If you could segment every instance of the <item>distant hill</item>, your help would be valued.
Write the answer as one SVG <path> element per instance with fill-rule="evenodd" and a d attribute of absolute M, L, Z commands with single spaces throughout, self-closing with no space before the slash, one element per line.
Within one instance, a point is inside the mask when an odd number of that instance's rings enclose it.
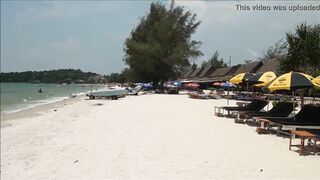
<path fill-rule="evenodd" d="M 59 69 L 59 70 L 37 71 L 14 72 L 4 73 L 2 72 L 0 77 L 0 81 L 3 82 L 18 82 L 39 83 L 97 83 L 103 81 L 103 77 L 100 75 L 95 73 L 89 72 L 84 72 L 79 69 Z"/>

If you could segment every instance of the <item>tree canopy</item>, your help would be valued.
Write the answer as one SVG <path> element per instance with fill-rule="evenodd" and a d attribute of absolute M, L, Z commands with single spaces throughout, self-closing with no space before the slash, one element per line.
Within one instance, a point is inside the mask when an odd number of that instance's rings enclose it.
<path fill-rule="evenodd" d="M 216 50 L 213 55 L 208 61 L 204 61 L 201 65 L 203 67 L 210 65 L 212 65 L 213 68 L 216 69 L 224 67 L 228 66 L 226 65 L 228 64 L 224 63 L 223 58 L 219 58 L 219 54 L 218 50 Z"/>
<path fill-rule="evenodd" d="M 272 46 L 268 48 L 266 52 L 264 52 L 262 57 L 260 58 L 258 58 L 262 61 L 263 61 L 267 60 L 272 59 L 284 60 L 286 57 L 287 53 L 286 42 L 282 42 L 282 40 L 280 40 Z"/>
<path fill-rule="evenodd" d="M 320 67 L 320 25 L 310 26 L 305 23 L 300 24 L 302 25 L 297 26 L 294 33 L 286 33 L 287 49 L 287 55 L 285 59 L 281 62 L 281 66 L 282 70 L 287 71 L 295 71 L 310 72 L 319 71 Z"/>
<path fill-rule="evenodd" d="M 150 12 L 145 16 L 141 20 L 137 27 L 132 30 L 130 37 L 126 39 L 124 49 L 125 53 L 124 60 L 129 68 L 127 73 L 129 73 L 135 81 L 150 82 L 154 82 L 165 81 L 169 79 L 175 79 L 187 69 L 191 66 L 190 62 L 203 54 L 198 50 L 200 42 L 191 39 L 191 35 L 195 33 L 201 21 L 196 21 L 196 14 L 193 14 L 189 11 L 185 11 L 183 7 L 171 5 L 171 7 L 167 9 L 164 4 L 159 3 L 151 3 L 150 8 Z"/>

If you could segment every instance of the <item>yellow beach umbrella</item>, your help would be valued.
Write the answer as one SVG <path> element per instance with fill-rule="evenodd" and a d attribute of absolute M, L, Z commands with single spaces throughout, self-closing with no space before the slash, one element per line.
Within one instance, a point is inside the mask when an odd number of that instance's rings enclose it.
<path fill-rule="evenodd" d="M 268 72 L 260 73 L 259 73 L 248 79 L 249 84 L 255 84 L 255 86 L 260 87 L 264 86 L 273 80 L 277 77 L 275 73 L 271 71 L 266 71 Z"/>
<path fill-rule="evenodd" d="M 313 78 L 312 83 L 319 88 L 320 88 L 320 75 L 315 78 Z"/>
<path fill-rule="evenodd" d="M 314 86 L 314 84 L 312 82 L 313 77 L 309 75 L 297 72 L 290 72 L 285 74 L 284 74 L 276 78 L 271 82 L 266 85 L 265 87 L 271 91 L 282 90 L 293 90 L 305 88 L 309 88 Z"/>
<path fill-rule="evenodd" d="M 230 79 L 229 82 L 233 83 L 234 84 L 239 84 L 245 82 L 245 81 L 255 75 L 252 73 L 241 73 L 239 74 L 238 74 Z"/>
<path fill-rule="evenodd" d="M 266 85 L 265 87 L 271 91 L 282 90 L 288 90 L 292 91 L 292 98 L 294 98 L 294 93 L 296 89 L 309 88 L 313 87 L 314 85 L 312 82 L 313 77 L 309 75 L 297 72 L 292 72 L 291 70 L 291 72 L 284 74 L 278 77 Z M 293 103 L 293 115 L 295 120 L 295 103 Z"/>

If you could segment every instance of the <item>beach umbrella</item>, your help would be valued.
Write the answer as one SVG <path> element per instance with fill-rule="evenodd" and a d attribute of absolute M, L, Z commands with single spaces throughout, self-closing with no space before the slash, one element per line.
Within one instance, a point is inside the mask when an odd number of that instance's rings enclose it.
<path fill-rule="evenodd" d="M 167 82 L 166 82 L 162 85 L 165 87 L 173 85 L 173 83 L 169 81 Z"/>
<path fill-rule="evenodd" d="M 252 77 L 253 76 L 255 75 L 252 73 L 241 73 L 239 74 L 238 74 L 230 79 L 229 82 L 233 83 L 234 84 L 240 84 L 246 82 L 246 80 Z"/>
<path fill-rule="evenodd" d="M 143 85 L 142 83 L 142 88 L 148 88 L 146 89 L 151 88 L 154 86 L 150 83 L 144 83 Z"/>
<path fill-rule="evenodd" d="M 198 83 L 191 82 L 193 83 L 189 83 L 184 86 L 191 88 L 196 88 L 200 86 Z"/>
<path fill-rule="evenodd" d="M 180 81 L 176 81 L 172 84 L 178 87 L 181 87 L 181 82 Z"/>
<path fill-rule="evenodd" d="M 172 84 L 166 84 L 165 87 L 170 88 L 175 88 L 178 87 Z"/>
<path fill-rule="evenodd" d="M 260 87 L 264 86 L 276 78 L 276 74 L 275 73 L 271 71 L 266 71 L 268 72 L 260 73 L 256 74 L 247 80 L 250 85 L 254 85 L 258 87 Z"/>
<path fill-rule="evenodd" d="M 249 84 L 247 80 L 255 75 L 252 73 L 241 73 L 239 74 L 238 74 L 230 79 L 229 82 L 234 83 L 232 84 L 242 85 L 242 86 L 246 84 L 247 88 L 247 91 L 249 91 Z"/>
<path fill-rule="evenodd" d="M 291 70 L 291 72 L 284 74 L 276 78 L 265 86 L 265 88 L 269 89 L 270 91 L 283 90 L 289 90 L 293 91 L 297 89 L 308 88 L 310 88 L 314 86 L 313 82 L 312 81 L 313 77 L 309 75 L 303 73 L 297 72 L 292 72 Z"/>
<path fill-rule="evenodd" d="M 229 82 L 224 82 L 223 84 L 222 82 L 220 86 L 223 87 L 235 87 L 235 85 Z"/>
<path fill-rule="evenodd" d="M 294 100 L 294 94 L 295 90 L 300 89 L 306 88 L 310 88 L 314 86 L 314 85 L 312 82 L 313 77 L 309 75 L 303 73 L 297 72 L 292 72 L 291 70 L 291 72 L 284 74 L 276 78 L 265 86 L 265 87 L 271 91 L 283 90 L 287 90 L 292 91 L 292 97 Z M 295 102 L 294 104 L 293 102 L 293 109 L 295 109 Z M 294 111 L 294 120 L 295 118 L 295 110 Z"/>
<path fill-rule="evenodd" d="M 320 75 L 318 76 L 312 80 L 312 82 L 316 87 L 320 88 Z"/>

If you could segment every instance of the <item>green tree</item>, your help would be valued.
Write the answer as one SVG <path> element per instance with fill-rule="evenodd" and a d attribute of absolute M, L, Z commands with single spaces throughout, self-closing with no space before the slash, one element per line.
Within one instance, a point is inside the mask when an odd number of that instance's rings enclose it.
<path fill-rule="evenodd" d="M 286 33 L 286 38 L 287 42 L 288 52 L 287 56 L 285 60 L 281 61 L 281 69 L 285 71 L 296 71 L 311 72 L 318 71 L 320 67 L 320 25 L 313 26 L 306 25 L 306 23 L 302 23 L 301 25 L 297 26 L 294 33 Z"/>
<path fill-rule="evenodd" d="M 32 82 L 53 83 L 61 83 L 66 81 L 71 82 L 87 82 L 88 79 L 92 77 L 96 76 L 99 74 L 88 72 L 83 72 L 79 69 L 76 70 L 72 69 L 59 69 L 59 70 L 37 71 L 14 72 L 6 73 L 0 73 L 1 74 L 0 79 L 1 82 Z"/>
<path fill-rule="evenodd" d="M 225 64 L 223 58 L 219 58 L 219 54 L 218 50 L 216 50 L 211 58 L 207 61 L 203 61 L 201 65 L 201 67 L 206 67 L 204 66 L 212 65 L 214 69 L 223 68 L 221 67 L 225 67 L 227 66 L 226 62 Z"/>
<path fill-rule="evenodd" d="M 196 70 L 198 66 L 196 65 L 198 64 L 194 63 L 192 64 L 190 69 L 192 70 Z"/>
<path fill-rule="evenodd" d="M 140 22 L 132 32 L 130 37 L 126 39 L 124 49 L 125 53 L 124 60 L 129 67 L 132 74 L 136 81 L 149 82 L 153 82 L 157 84 L 157 82 L 177 78 L 190 67 L 190 61 L 194 60 L 203 53 L 198 50 L 200 42 L 191 39 L 191 35 L 196 32 L 197 27 L 200 25 L 200 21 L 196 21 L 196 15 L 191 13 L 190 11 L 186 11 L 180 6 L 175 7 L 172 2 L 171 6 L 168 10 L 165 6 L 158 2 L 159 3 L 151 3 L 150 8 L 150 12 L 142 18 Z"/>
<path fill-rule="evenodd" d="M 280 61 L 285 59 L 286 58 L 287 52 L 286 43 L 281 40 L 280 40 L 272 46 L 268 48 L 266 52 L 264 52 L 262 57 L 258 59 L 261 59 L 259 60 L 263 61 L 271 59 L 276 59 L 280 60 Z"/>

